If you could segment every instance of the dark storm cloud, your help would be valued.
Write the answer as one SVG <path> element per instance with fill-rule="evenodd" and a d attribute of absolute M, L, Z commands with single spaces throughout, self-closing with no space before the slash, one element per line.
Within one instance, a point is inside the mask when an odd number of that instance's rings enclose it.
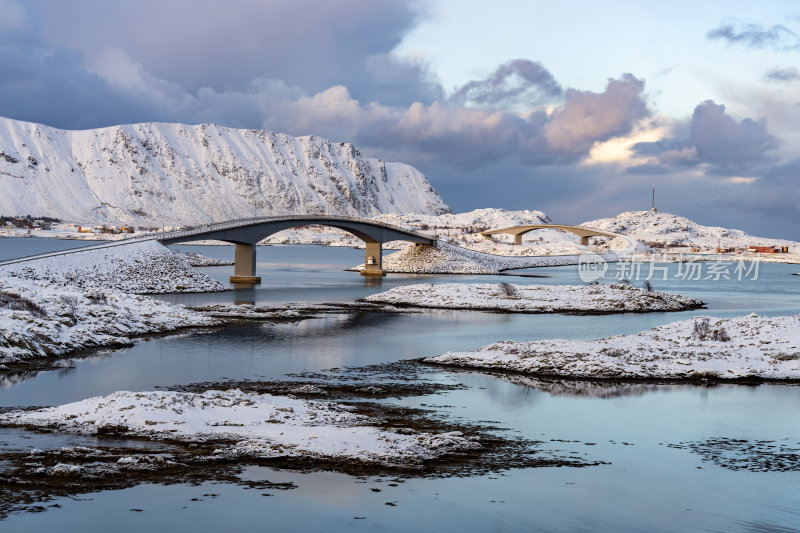
<path fill-rule="evenodd" d="M 152 115 L 152 107 L 134 97 L 119 92 L 100 77 L 86 70 L 80 52 L 62 47 L 50 50 L 28 36 L 16 35 L 12 32 L 1 32 L 0 40 L 0 115 L 60 127 L 80 129 L 149 119 Z"/>
<path fill-rule="evenodd" d="M 768 132 L 765 118 L 757 121 L 747 118 L 737 122 L 725 112 L 725 106 L 717 104 L 709 100 L 697 106 L 694 112 L 690 129 L 690 144 L 696 148 L 698 159 L 711 164 L 716 173 L 725 174 L 738 174 L 743 173 L 756 164 L 768 161 L 767 152 L 777 147 L 776 138 Z"/>
<path fill-rule="evenodd" d="M 14 0 L 0 2 L 0 115 L 67 128 L 99 127 L 118 123 L 150 121 L 216 122 L 231 126 L 253 128 L 269 127 L 269 111 L 278 104 L 347 81 L 352 96 L 369 102 L 380 101 L 391 106 L 407 106 L 416 101 L 430 103 L 442 97 L 442 90 L 423 62 L 394 56 L 390 51 L 412 24 L 415 15 L 410 2 L 335 0 L 310 9 L 309 3 L 282 0 L 268 3 L 238 0 L 225 3 L 202 1 L 97 2 L 90 0 L 69 3 L 40 0 L 27 4 Z M 150 62 L 143 64 L 134 52 Z"/>
<path fill-rule="evenodd" d="M 360 100 L 379 102 L 386 105 L 409 105 L 415 102 L 431 103 L 444 98 L 444 92 L 435 75 L 430 72 L 428 64 L 423 61 L 397 57 L 396 55 L 390 53 L 370 56 L 365 61 L 365 72 L 369 76 L 362 76 L 354 96 Z"/>
<path fill-rule="evenodd" d="M 762 177 L 748 185 L 749 190 L 744 203 L 749 209 L 764 211 L 782 211 L 788 220 L 792 220 L 796 224 L 800 223 L 800 213 L 797 208 L 800 204 L 800 158 L 771 167 Z"/>
<path fill-rule="evenodd" d="M 636 154 L 644 156 L 657 156 L 659 161 L 657 167 L 663 168 L 678 167 L 701 167 L 707 174 L 725 176 L 746 176 L 764 169 L 772 160 L 769 152 L 777 147 L 777 140 L 768 130 L 765 119 L 757 120 L 745 118 L 738 122 L 726 113 L 725 106 L 709 100 L 698 105 L 695 109 L 685 135 L 652 143 L 639 143 L 634 148 Z M 651 166 L 631 168 L 635 172 L 658 172 Z"/>
<path fill-rule="evenodd" d="M 765 73 L 764 77 L 765 81 L 781 83 L 792 82 L 800 80 L 800 71 L 795 67 L 788 67 L 784 68 L 773 68 Z"/>
<path fill-rule="evenodd" d="M 740 45 L 756 49 L 768 48 L 781 50 L 796 49 L 800 46 L 797 35 L 784 25 L 776 25 L 765 27 L 756 24 L 736 22 L 722 25 L 709 31 L 705 36 L 711 40 L 721 40 L 732 45 Z"/>
<path fill-rule="evenodd" d="M 355 98 L 378 101 L 383 87 L 394 103 L 430 102 L 437 94 L 432 94 L 426 67 L 393 58 L 388 55 L 415 24 L 419 15 L 418 3 L 411 0 L 336 0 L 314 3 L 302 0 L 275 0 L 267 2 L 248 0 L 140 0 L 134 2 L 30 0 L 42 19 L 43 38 L 48 42 L 80 50 L 91 62 L 108 48 L 120 49 L 153 76 L 180 85 L 192 93 L 205 86 L 219 92 L 244 90 L 254 78 L 275 79 L 313 94 L 338 83 L 348 86 Z"/>
<path fill-rule="evenodd" d="M 500 109 L 517 108 L 521 107 L 526 109 L 544 102 L 549 102 L 562 95 L 563 90 L 551 73 L 538 62 L 522 59 L 515 59 L 499 66 L 487 79 L 470 81 L 454 92 L 450 99 L 454 104 Z"/>
<path fill-rule="evenodd" d="M 736 213 L 737 225 L 749 227 L 752 234 L 796 240 L 800 229 L 800 213 L 797 208 L 800 203 L 800 159 L 796 159 L 774 165 L 764 170 L 757 178 L 748 183 L 741 183 L 723 188 L 718 186 L 702 195 L 707 199 L 705 203 L 710 210 L 715 210 L 719 218 L 727 216 L 732 212 Z"/>

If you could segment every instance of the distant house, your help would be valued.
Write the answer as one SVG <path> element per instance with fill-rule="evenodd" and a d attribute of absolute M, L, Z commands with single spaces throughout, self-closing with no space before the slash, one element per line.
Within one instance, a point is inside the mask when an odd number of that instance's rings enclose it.
<path fill-rule="evenodd" d="M 784 251 L 788 251 L 788 247 L 784 247 L 784 250 L 780 247 L 770 246 L 748 246 L 748 252 L 755 253 L 780 253 Z"/>

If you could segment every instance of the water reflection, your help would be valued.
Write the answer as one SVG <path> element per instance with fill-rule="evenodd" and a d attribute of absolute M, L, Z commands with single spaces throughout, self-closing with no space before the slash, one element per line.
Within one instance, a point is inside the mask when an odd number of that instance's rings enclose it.
<path fill-rule="evenodd" d="M 372 288 L 373 287 L 382 287 L 383 277 L 381 276 L 363 276 L 364 280 L 364 286 Z"/>
<path fill-rule="evenodd" d="M 640 396 L 653 392 L 671 392 L 692 389 L 710 389 L 725 385 L 716 382 L 696 383 L 680 383 L 661 381 L 628 381 L 590 380 L 571 378 L 558 378 L 527 376 L 519 373 L 496 371 L 483 371 L 479 372 L 468 370 L 463 371 L 448 369 L 448 372 L 458 375 L 479 376 L 489 376 L 520 387 L 546 393 L 553 396 L 560 396 L 605 399 L 633 396 Z"/>

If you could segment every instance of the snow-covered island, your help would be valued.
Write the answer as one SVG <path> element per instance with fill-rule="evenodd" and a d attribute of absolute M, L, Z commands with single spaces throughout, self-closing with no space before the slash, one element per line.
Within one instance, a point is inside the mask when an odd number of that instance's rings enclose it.
<path fill-rule="evenodd" d="M 545 340 L 526 342 L 501 341 L 470 352 L 450 352 L 424 360 L 429 363 L 498 370 L 510 370 L 529 374 L 578 378 L 632 379 L 717 379 L 722 380 L 745 379 L 800 380 L 800 316 L 762 317 L 752 314 L 744 317 L 730 318 L 699 317 L 671 323 L 632 335 L 621 335 L 595 341 Z"/>
<path fill-rule="evenodd" d="M 519 285 L 506 283 L 492 284 L 468 284 L 451 283 L 447 284 L 419 284 L 402 286 L 362 298 L 367 302 L 413 307 L 445 309 L 463 309 L 523 313 L 563 313 L 602 314 L 628 312 L 651 312 L 680 311 L 699 308 L 704 305 L 702 301 L 678 295 L 636 288 L 628 284 L 571 286 L 567 285 Z"/>
<path fill-rule="evenodd" d="M 403 428 L 382 429 L 380 421 L 353 412 L 346 405 L 325 401 L 315 401 L 264 394 L 253 394 L 234 389 L 227 391 L 210 390 L 200 394 L 183 392 L 116 392 L 104 397 L 95 397 L 64 405 L 31 411 L 18 411 L 0 414 L 0 426 L 43 428 L 88 435 L 113 435 L 213 447 L 212 458 L 275 458 L 298 457 L 388 465 L 413 465 L 449 454 L 480 448 L 479 442 L 458 432 L 432 433 Z"/>

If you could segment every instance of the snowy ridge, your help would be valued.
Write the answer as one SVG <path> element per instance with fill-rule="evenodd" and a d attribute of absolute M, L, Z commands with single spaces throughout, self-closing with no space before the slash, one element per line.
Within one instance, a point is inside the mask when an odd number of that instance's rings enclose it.
<path fill-rule="evenodd" d="M 486 208 L 460 213 L 448 213 L 436 215 L 414 213 L 410 214 L 385 214 L 374 217 L 383 222 L 398 225 L 408 225 L 425 229 L 426 227 L 432 231 L 455 229 L 471 230 L 478 233 L 487 229 L 529 224 L 553 224 L 552 219 L 542 211 L 528 210 L 510 211 L 494 208 Z M 447 234 L 446 230 L 440 233 Z"/>
<path fill-rule="evenodd" d="M 0 415 L 0 425 L 53 428 L 83 434 L 94 435 L 112 430 L 118 434 L 172 442 L 211 443 L 217 446 L 213 454 L 218 457 L 300 457 L 335 458 L 382 464 L 415 464 L 447 454 L 481 447 L 476 441 L 456 432 L 434 434 L 407 430 L 381 430 L 379 421 L 349 412 L 346 406 L 330 402 L 313 401 L 263 394 L 251 394 L 232 389 L 228 391 L 210 391 L 200 394 L 180 392 L 116 392 L 104 397 L 96 397 L 65 405 L 26 412 L 13 412 Z"/>
<path fill-rule="evenodd" d="M 754 245 L 773 246 L 790 246 L 795 251 L 800 251 L 800 242 L 751 236 L 740 230 L 719 227 L 703 226 L 687 218 L 668 213 L 645 211 L 624 212 L 613 218 L 602 219 L 586 222 L 580 225 L 627 235 L 645 243 L 655 243 L 679 247 L 696 247 L 706 250 L 715 250 L 717 246 L 743 248 Z"/>
<path fill-rule="evenodd" d="M 207 124 L 192 126 L 178 124 L 148 123 L 79 131 L 60 130 L 42 125 L 0 118 L 0 187 L 5 192 L 0 198 L 0 213 L 45 215 L 76 221 L 145 224 L 188 224 L 287 213 L 332 214 L 369 217 L 384 213 L 414 212 L 439 214 L 450 210 L 419 171 L 408 165 L 363 157 L 351 143 L 335 143 L 317 136 L 297 137 L 260 130 L 242 130 Z"/>
<path fill-rule="evenodd" d="M 744 317 L 725 319 L 702 317 L 670 323 L 634 335 L 620 335 L 595 341 L 545 340 L 526 342 L 503 341 L 469 352 L 449 352 L 426 360 L 427 362 L 479 368 L 512 370 L 526 373 L 566 377 L 615 378 L 694 379 L 700 378 L 725 379 L 750 378 L 800 380 L 800 316 L 762 317 L 752 314 Z"/>

